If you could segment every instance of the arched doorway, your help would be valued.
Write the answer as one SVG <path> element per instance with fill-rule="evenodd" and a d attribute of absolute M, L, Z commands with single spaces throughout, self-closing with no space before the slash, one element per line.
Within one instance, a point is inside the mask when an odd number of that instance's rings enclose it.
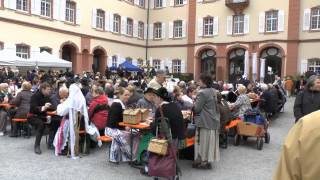
<path fill-rule="evenodd" d="M 106 65 L 106 54 L 104 50 L 100 49 L 95 49 L 93 52 L 93 61 L 92 68 L 93 72 L 98 72 L 103 73 L 105 71 Z"/>
<path fill-rule="evenodd" d="M 214 50 L 210 49 L 207 49 L 203 51 L 202 52 L 200 55 L 200 69 L 201 74 L 204 74 L 211 75 L 213 79 L 216 79 L 216 52 Z"/>
<path fill-rule="evenodd" d="M 241 48 L 235 48 L 237 49 L 233 49 L 229 54 L 229 82 L 233 83 L 237 81 L 236 80 L 244 74 L 244 65 L 245 53 L 245 49 Z"/>
<path fill-rule="evenodd" d="M 265 83 L 273 83 L 276 75 L 280 77 L 281 77 L 282 69 L 282 55 L 281 50 L 275 47 L 269 47 L 265 49 L 264 49 L 261 54 L 260 57 L 261 59 L 265 59 L 264 80 Z"/>
<path fill-rule="evenodd" d="M 76 71 L 76 58 L 77 48 L 74 46 L 70 44 L 67 44 L 63 45 L 61 49 L 62 49 L 62 54 L 61 52 L 62 56 L 61 55 L 62 59 L 72 62 L 72 70 L 75 71 Z"/>

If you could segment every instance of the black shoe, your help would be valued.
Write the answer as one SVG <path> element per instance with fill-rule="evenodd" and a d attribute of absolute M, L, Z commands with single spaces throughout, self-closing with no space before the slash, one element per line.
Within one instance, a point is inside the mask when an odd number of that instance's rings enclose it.
<path fill-rule="evenodd" d="M 16 134 L 10 134 L 9 137 L 15 137 L 15 138 L 19 136 Z"/>
<path fill-rule="evenodd" d="M 41 146 L 35 146 L 34 151 L 36 154 L 40 155 L 42 153 L 40 147 Z"/>

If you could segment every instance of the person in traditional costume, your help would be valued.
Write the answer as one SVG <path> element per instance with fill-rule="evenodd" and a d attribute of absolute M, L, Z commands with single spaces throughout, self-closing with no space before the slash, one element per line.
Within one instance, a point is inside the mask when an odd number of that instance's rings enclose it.
<path fill-rule="evenodd" d="M 100 137 L 99 131 L 93 123 L 89 123 L 89 118 L 85 98 L 82 93 L 80 88 L 76 84 L 72 84 L 69 89 L 69 97 L 63 102 L 57 106 L 57 115 L 63 116 L 60 126 L 55 136 L 54 142 L 55 150 L 55 155 L 59 155 L 62 151 L 68 144 L 70 152 L 71 158 L 77 159 L 79 154 L 79 129 L 80 125 L 79 125 L 81 117 L 83 117 L 85 128 L 85 132 L 91 136 L 92 140 L 96 140 L 99 135 Z M 98 145 L 101 146 L 102 142 L 98 140 Z"/>

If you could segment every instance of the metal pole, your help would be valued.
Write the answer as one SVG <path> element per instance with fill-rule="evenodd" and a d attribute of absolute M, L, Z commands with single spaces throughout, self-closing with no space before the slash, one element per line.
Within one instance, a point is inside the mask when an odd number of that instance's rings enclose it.
<path fill-rule="evenodd" d="M 150 0 L 148 0 L 147 15 L 147 26 L 146 30 L 147 32 L 147 36 L 145 37 L 146 39 L 146 46 L 145 51 L 146 49 L 145 56 L 147 68 L 147 74 L 149 71 L 149 67 L 150 67 L 148 63 L 148 53 L 149 37 L 149 23 L 150 7 Z"/>

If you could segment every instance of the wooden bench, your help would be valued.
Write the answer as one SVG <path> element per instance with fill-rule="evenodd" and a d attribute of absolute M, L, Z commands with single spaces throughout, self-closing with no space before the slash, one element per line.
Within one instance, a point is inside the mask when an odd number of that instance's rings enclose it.
<path fill-rule="evenodd" d="M 16 130 L 19 131 L 24 130 L 26 131 L 26 135 L 25 133 L 24 137 L 30 137 L 31 135 L 31 130 L 28 126 L 28 125 L 27 121 L 28 122 L 27 118 L 13 118 L 12 121 L 14 123 L 18 123 L 16 124 L 20 123 L 22 124 L 22 128 L 18 128 L 20 126 L 17 126 L 18 129 Z"/>

